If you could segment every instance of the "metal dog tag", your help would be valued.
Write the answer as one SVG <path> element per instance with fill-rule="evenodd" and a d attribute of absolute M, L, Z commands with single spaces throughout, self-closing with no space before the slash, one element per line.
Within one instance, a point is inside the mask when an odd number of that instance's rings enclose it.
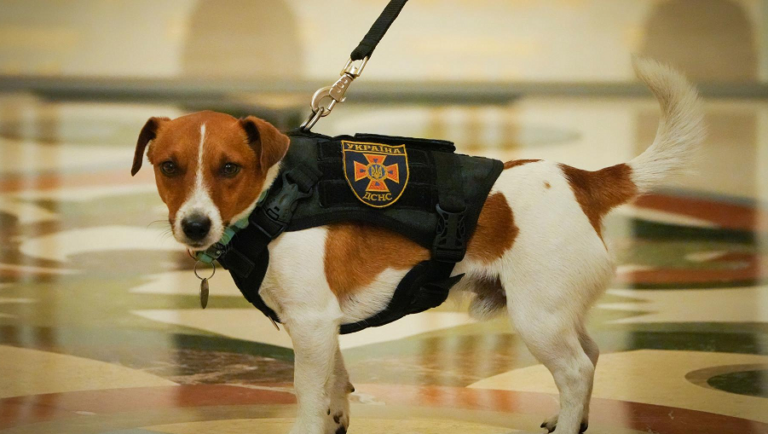
<path fill-rule="evenodd" d="M 202 262 L 198 260 L 195 264 L 193 270 L 196 277 L 201 280 L 200 293 L 200 303 L 202 308 L 204 309 L 207 307 L 209 295 L 209 285 L 208 281 L 215 275 L 216 269 L 215 264 L 211 263 L 212 267 L 212 272 L 210 276 L 206 278 L 202 278 L 197 271 L 197 267 Z"/>
<path fill-rule="evenodd" d="M 209 295 L 209 285 L 208 280 L 209 279 L 205 278 L 201 280 L 200 293 L 200 303 L 203 310 L 207 307 Z"/>

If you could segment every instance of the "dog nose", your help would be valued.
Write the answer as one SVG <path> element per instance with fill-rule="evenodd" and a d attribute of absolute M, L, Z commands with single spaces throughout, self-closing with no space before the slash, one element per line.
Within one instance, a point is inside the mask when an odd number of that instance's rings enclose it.
<path fill-rule="evenodd" d="M 197 241 L 203 240 L 209 233 L 211 225 L 211 220 L 206 216 L 198 214 L 193 214 L 193 215 L 186 217 L 182 220 L 182 228 L 185 234 L 190 240 Z"/>

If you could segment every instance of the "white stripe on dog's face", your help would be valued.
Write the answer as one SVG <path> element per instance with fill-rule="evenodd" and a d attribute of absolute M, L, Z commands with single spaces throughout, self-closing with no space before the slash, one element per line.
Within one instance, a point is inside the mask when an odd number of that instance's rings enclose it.
<path fill-rule="evenodd" d="M 205 249 L 220 239 L 226 226 L 250 214 L 261 192 L 268 187 L 277 174 L 279 158 L 286 152 L 290 140 L 268 123 L 252 117 L 245 120 L 239 120 L 225 114 L 205 111 L 187 115 L 165 122 L 149 146 L 147 155 L 154 168 L 158 191 L 169 212 L 169 218 L 175 238 L 195 250 Z"/>
<path fill-rule="evenodd" d="M 203 250 L 220 239 L 224 229 L 221 217 L 218 209 L 211 198 L 205 179 L 204 151 L 205 147 L 206 131 L 206 125 L 203 123 L 200 128 L 200 137 L 197 161 L 197 165 L 195 169 L 195 181 L 193 189 L 191 193 L 187 199 L 179 209 L 176 216 L 173 229 L 174 236 L 179 241 L 197 250 Z M 184 232 L 183 225 L 184 219 L 196 215 L 207 217 L 211 221 L 211 226 L 207 236 L 203 240 L 197 241 L 190 240 Z"/>

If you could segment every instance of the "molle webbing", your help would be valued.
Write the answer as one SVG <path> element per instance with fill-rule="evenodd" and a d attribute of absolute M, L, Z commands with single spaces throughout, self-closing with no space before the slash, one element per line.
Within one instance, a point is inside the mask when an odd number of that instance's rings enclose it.
<path fill-rule="evenodd" d="M 262 300 L 259 290 L 269 263 L 268 243 L 285 231 L 291 232 L 335 223 L 358 222 L 377 225 L 405 236 L 432 251 L 430 260 L 422 262 L 409 271 L 399 284 L 388 306 L 382 311 L 366 320 L 341 326 L 341 333 L 351 333 L 368 327 L 384 325 L 407 315 L 438 306 L 445 300 L 451 287 L 461 279 L 461 275 L 451 277 L 455 263 L 461 261 L 491 187 L 503 169 L 501 161 L 455 154 L 452 142 L 361 134 L 353 136 L 329 137 L 313 133 L 293 132 L 289 151 L 281 163 L 280 173 L 261 203 L 250 216 L 248 226 L 236 234 L 219 260 L 232 274 L 237 285 L 246 298 L 266 315 L 277 321 L 279 317 Z M 369 206 L 356 196 L 345 174 L 342 141 L 397 147 L 405 145 L 407 170 L 407 179 L 398 178 L 398 183 L 402 183 L 402 194 L 390 205 L 381 208 Z"/>

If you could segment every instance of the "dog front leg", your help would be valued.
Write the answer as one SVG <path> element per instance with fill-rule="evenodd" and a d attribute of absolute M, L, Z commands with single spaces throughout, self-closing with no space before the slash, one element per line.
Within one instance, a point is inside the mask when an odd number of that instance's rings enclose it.
<path fill-rule="evenodd" d="M 286 321 L 286 327 L 292 339 L 295 354 L 294 385 L 298 401 L 298 412 L 297 419 L 290 434 L 323 434 L 326 426 L 326 421 L 330 416 L 331 397 L 328 392 L 332 389 L 333 375 L 336 354 L 338 346 L 338 329 L 339 325 L 336 319 L 306 316 L 298 316 L 296 321 Z"/>
<path fill-rule="evenodd" d="M 344 364 L 343 356 L 337 345 L 335 357 L 335 362 L 333 378 L 330 382 L 330 391 L 329 389 L 331 404 L 329 418 L 326 425 L 326 433 L 331 434 L 341 434 L 345 433 L 349 426 L 350 416 L 349 400 L 348 395 L 354 391 L 354 386 L 349 382 L 349 377 Z"/>

